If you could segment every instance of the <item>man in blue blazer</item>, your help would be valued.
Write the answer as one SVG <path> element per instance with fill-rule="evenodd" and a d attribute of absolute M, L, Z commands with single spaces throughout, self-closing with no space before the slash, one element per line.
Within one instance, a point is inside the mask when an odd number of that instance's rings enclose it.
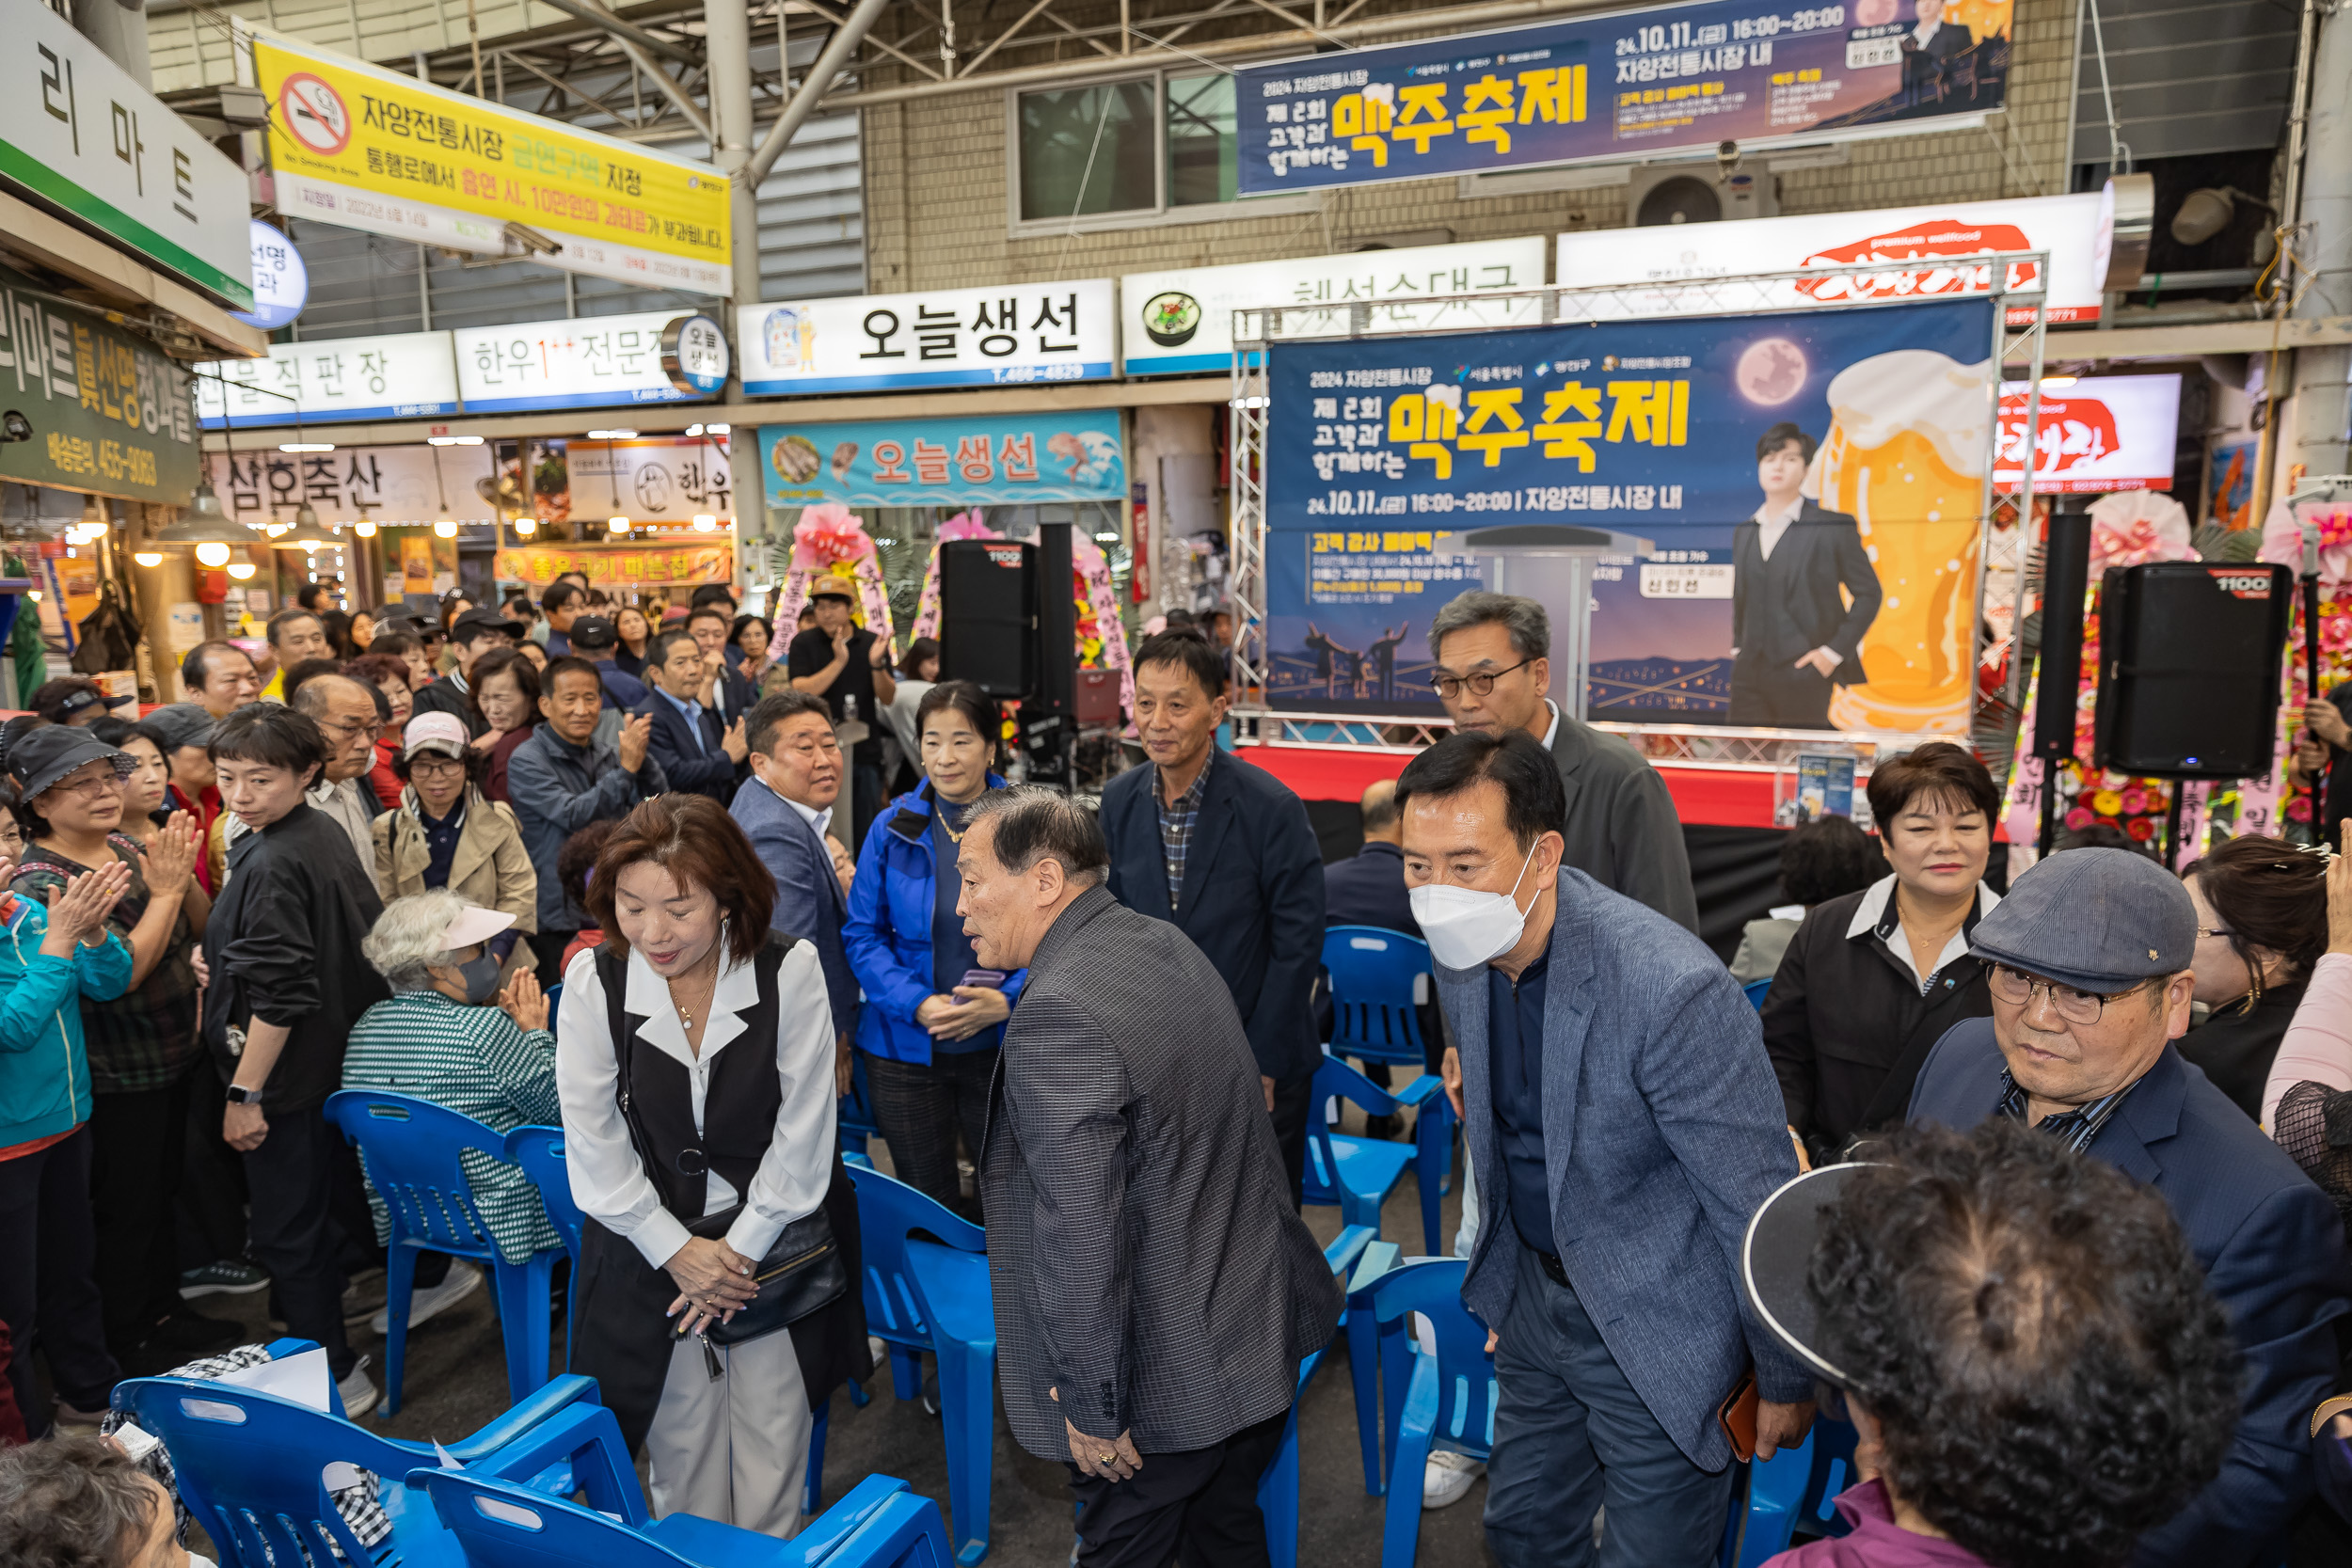
<path fill-rule="evenodd" d="M 738 792 L 729 810 L 777 884 L 771 928 L 809 942 L 817 949 L 826 981 L 836 1037 L 836 1091 L 849 1093 L 851 1037 L 859 990 L 849 965 L 841 932 L 847 901 L 825 838 L 842 784 L 844 765 L 829 708 L 821 697 L 787 690 L 758 702 L 743 722 L 752 776 Z"/>
<path fill-rule="evenodd" d="M 1214 736 L 1227 709 L 1225 659 L 1196 634 L 1164 633 L 1147 640 L 1134 657 L 1135 719 L 1151 764 L 1120 773 L 1104 789 L 1100 818 L 1110 853 L 1109 892 L 1129 909 L 1175 924 L 1198 946 L 1224 980 L 1245 1024 L 1296 1202 L 1301 1192 L 1311 1079 L 1321 1055 L 1311 1003 L 1325 928 L 1325 888 L 1319 846 L 1301 800 L 1274 777 L 1216 748 Z"/>
<path fill-rule="evenodd" d="M 728 722 L 702 700 L 709 688 L 708 659 L 690 633 L 682 629 L 661 633 L 648 645 L 644 668 L 654 691 L 637 710 L 652 717 L 649 744 L 674 791 L 699 793 L 725 805 L 734 799 L 746 764 L 749 747 L 742 717 Z"/>
<path fill-rule="evenodd" d="M 1607 1508 L 1597 1562 L 1609 1568 L 1699 1568 L 1715 1558 L 1733 1482 L 1733 1448 L 1717 1413 L 1753 1370 L 1757 1455 L 1801 1441 L 1811 1420 L 1813 1378 L 1744 1307 L 1738 1265 L 1748 1218 L 1799 1168 L 1755 1011 L 1715 955 L 1672 920 L 1563 864 L 1566 790 L 1549 752 L 1517 727 L 1451 735 L 1409 762 L 1398 781 L 1406 880 L 1461 1062 L 1464 1127 L 1482 1212 L 1462 1297 L 1489 1328 L 1499 1392 L 1485 1522 L 1488 1544 L 1504 1568 L 1593 1562 L 1591 1522 Z"/>
<path fill-rule="evenodd" d="M 732 606 L 714 600 L 698 604 L 686 619 L 685 627 L 704 655 L 707 681 L 700 701 L 718 714 L 723 725 L 731 724 L 747 713 L 758 698 L 752 682 L 736 668 L 730 654 L 739 658 L 740 652 L 729 641 Z M 698 595 L 716 585 L 705 585 Z"/>
<path fill-rule="evenodd" d="M 2220 1476 L 2173 1519 L 2141 1539 L 2134 1568 L 2220 1568 L 2277 1561 L 2290 1523 L 2312 1491 L 2308 1422 L 2338 1371 L 2337 1322 L 2352 1306 L 2343 1227 L 2330 1202 L 2277 1145 L 2170 1043 L 2189 1027 L 2198 915 L 2182 883 L 2151 860 L 2124 850 L 2083 848 L 2039 862 L 1975 928 L 1971 951 L 1990 965 L 1993 1017 L 1957 1023 L 1937 1044 L 1918 1075 L 1910 1117 L 1964 1130 L 1994 1115 L 2018 1118 L 2111 1164 L 2157 1191 L 2170 1205 L 2232 1324 L 2246 1359 L 2241 1422 Z"/>

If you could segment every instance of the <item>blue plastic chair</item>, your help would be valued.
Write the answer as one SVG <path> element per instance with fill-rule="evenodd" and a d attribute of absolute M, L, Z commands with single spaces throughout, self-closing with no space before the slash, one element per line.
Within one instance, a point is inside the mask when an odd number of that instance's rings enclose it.
<path fill-rule="evenodd" d="M 853 1053 L 851 1089 L 849 1095 L 838 1100 L 837 1141 L 846 1162 L 871 1167 L 867 1148 L 868 1137 L 879 1135 L 879 1128 L 872 1108 L 862 1053 Z"/>
<path fill-rule="evenodd" d="M 571 1261 L 566 1289 L 566 1353 L 564 1365 L 568 1369 L 575 1328 L 585 1217 L 572 1197 L 561 1128 L 525 1125 L 506 1134 L 504 1159 L 521 1168 L 537 1187 L 547 1217 L 562 1241 Z"/>
<path fill-rule="evenodd" d="M 1772 977 L 1766 977 L 1747 982 L 1742 987 L 1747 1002 L 1760 1012 L 1772 982 Z"/>
<path fill-rule="evenodd" d="M 867 1330 L 888 1344 L 895 1392 L 903 1401 L 920 1396 L 922 1352 L 936 1355 L 957 1561 L 968 1568 L 987 1555 L 995 1420 L 994 1386 L 996 1338 L 983 1230 L 904 1182 L 872 1169 L 850 1166 L 857 1197 Z"/>
<path fill-rule="evenodd" d="M 1435 1259 L 1403 1265 L 1383 1275 L 1370 1289 L 1370 1307 L 1377 1327 L 1386 1430 L 1391 1434 L 1381 1568 L 1412 1568 L 1422 1511 L 1422 1478 L 1433 1441 L 1441 1436 L 1481 1460 L 1490 1453 L 1499 1392 L 1486 1343 L 1487 1331 L 1462 1304 L 1459 1296 L 1468 1263 L 1457 1259 Z M 1410 1313 L 1422 1313 L 1434 1324 L 1437 1355 L 1421 1354 L 1407 1323 Z"/>
<path fill-rule="evenodd" d="M 1818 1536 L 1839 1536 L 1848 1532 L 1836 1512 L 1835 1499 L 1851 1482 L 1857 1433 L 1849 1422 L 1818 1418 L 1802 1446 L 1780 1452 L 1770 1462 L 1750 1463 L 1744 1497 L 1736 1495 L 1720 1560 L 1723 1568 L 1755 1568 L 1788 1547 L 1797 1529 Z"/>
<path fill-rule="evenodd" d="M 344 1563 L 398 1562 L 405 1568 L 455 1568 L 463 1556 L 430 1511 L 408 1499 L 398 1480 L 419 1465 L 439 1463 L 433 1444 L 392 1441 L 345 1419 L 275 1396 L 213 1381 L 151 1377 L 118 1383 L 111 1403 L 167 1445 L 182 1497 L 219 1550 L 227 1568 L 280 1568 L 289 1563 L 331 1563 L 330 1547 L 342 1550 Z M 552 1381 L 464 1440 L 443 1446 L 450 1458 L 477 1473 L 564 1492 L 584 1489 L 592 1507 L 644 1517 L 641 1489 L 612 1413 L 597 1404 L 594 1380 L 568 1375 Z M 324 1470 L 340 1463 L 373 1471 L 379 1478 L 379 1499 L 394 1531 L 382 1557 L 358 1543 L 330 1499 Z"/>
<path fill-rule="evenodd" d="M 1330 979 L 1334 1018 L 1329 1051 L 1332 1055 L 1422 1068 L 1428 1059 L 1414 994 L 1417 979 L 1434 973 L 1426 942 L 1403 933 L 1376 927 L 1344 926 L 1327 930 L 1321 960 Z"/>
<path fill-rule="evenodd" d="M 1386 1495 L 1387 1472 L 1384 1462 L 1379 1387 L 1379 1341 L 1377 1325 L 1371 1307 L 1371 1287 L 1399 1264 L 1401 1249 L 1396 1243 L 1374 1240 L 1362 1250 L 1346 1288 L 1348 1293 L 1341 1325 L 1348 1342 L 1351 1382 L 1357 1418 L 1366 1492 L 1371 1496 Z"/>
<path fill-rule="evenodd" d="M 1262 1478 L 1256 1497 L 1263 1518 L 1271 1568 L 1296 1568 L 1299 1529 L 1300 1484 L 1297 1430 L 1299 1408 L 1310 1382 L 1332 1348 L 1328 1345 L 1302 1360 L 1294 1400 L 1279 1448 Z M 1368 1227 L 1348 1227 L 1325 1251 L 1327 1264 L 1335 1275 L 1346 1275 L 1375 1238 Z M 1344 1310 L 1341 1327 L 1345 1325 Z"/>
<path fill-rule="evenodd" d="M 558 1034 L 557 1025 L 564 982 L 559 979 L 555 984 L 543 990 L 548 1011 L 548 1025 L 550 1036 Z"/>
<path fill-rule="evenodd" d="M 383 1415 L 398 1413 L 417 1253 L 428 1249 L 487 1263 L 493 1270 L 512 1399 L 519 1401 L 549 1376 L 550 1293 L 553 1264 L 563 1248 L 543 1248 L 521 1265 L 505 1262 L 475 1206 L 460 1158 L 467 1149 L 504 1162 L 506 1138 L 478 1121 L 420 1098 L 364 1090 L 344 1090 L 327 1098 L 324 1113 L 358 1148 L 370 1180 L 390 1214 L 387 1291 L 386 1379 Z"/>
<path fill-rule="evenodd" d="M 789 1542 L 680 1513 L 658 1521 L 624 1520 L 467 1471 L 418 1468 L 406 1474 L 407 1487 L 421 1491 L 473 1568 L 946 1568 L 946 1539 L 936 1502 L 910 1492 L 902 1480 L 872 1475 Z"/>
<path fill-rule="evenodd" d="M 1421 1199 L 1426 1251 L 1440 1252 L 1441 1200 L 1451 1162 L 1453 1110 L 1438 1079 L 1426 1073 L 1392 1095 L 1335 1056 L 1327 1053 L 1318 1066 L 1312 1086 L 1314 1111 L 1310 1113 L 1303 1190 L 1306 1204 L 1338 1205 L 1344 1225 L 1367 1225 L 1378 1231 L 1386 1197 L 1408 1166 L 1414 1170 Z M 1334 1133 L 1319 1110 L 1336 1097 L 1359 1106 L 1367 1116 L 1395 1116 L 1403 1106 L 1418 1109 L 1412 1143 Z"/>

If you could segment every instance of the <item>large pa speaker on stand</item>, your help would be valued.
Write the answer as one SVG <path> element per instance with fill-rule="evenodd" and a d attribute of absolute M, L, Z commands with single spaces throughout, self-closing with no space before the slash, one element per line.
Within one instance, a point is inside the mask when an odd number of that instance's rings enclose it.
<path fill-rule="evenodd" d="M 2265 775 L 2273 766 L 2282 657 L 2291 618 L 2293 576 L 2284 565 L 2171 562 L 2109 569 L 2103 578 L 2094 762 L 2102 768 L 2173 781 L 2231 780 Z M 2181 803 L 2175 787 L 2168 824 L 2167 863 L 2176 856 Z"/>
<path fill-rule="evenodd" d="M 970 680 L 991 698 L 1017 700 L 1028 694 L 1033 681 L 1034 632 L 1033 546 L 1012 541 L 974 539 L 946 542 L 939 546 L 941 607 L 941 680 Z"/>
<path fill-rule="evenodd" d="M 2084 621 L 2082 609 L 2087 588 L 2092 519 L 2082 510 L 2054 510 L 2048 518 L 2040 618 L 2040 681 L 2030 754 L 2042 762 L 2042 784 L 2038 855 L 2046 858 L 2053 850 L 2055 839 L 2058 763 L 2074 757 Z"/>
<path fill-rule="evenodd" d="M 1031 689 L 1021 705 L 1020 734 L 1027 781 L 1069 788 L 1073 780 L 1077 676 L 1073 523 L 1048 523 L 1040 525 L 1033 561 L 1036 614 Z"/>

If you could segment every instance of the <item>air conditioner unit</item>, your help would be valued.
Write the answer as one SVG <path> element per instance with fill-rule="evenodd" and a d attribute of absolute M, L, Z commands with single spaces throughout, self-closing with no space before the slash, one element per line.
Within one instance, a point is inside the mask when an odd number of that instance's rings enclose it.
<path fill-rule="evenodd" d="M 1636 227 L 1708 222 L 1777 215 L 1777 185 L 1769 166 L 1760 161 L 1745 161 L 1726 177 L 1713 162 L 1635 166 L 1629 172 L 1627 195 L 1628 226 Z"/>

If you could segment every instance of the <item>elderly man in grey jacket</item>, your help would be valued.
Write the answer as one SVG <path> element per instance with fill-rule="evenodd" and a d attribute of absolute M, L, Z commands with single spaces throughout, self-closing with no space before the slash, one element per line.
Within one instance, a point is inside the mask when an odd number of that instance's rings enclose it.
<path fill-rule="evenodd" d="M 1069 1462 L 1082 1513 L 1076 1562 L 1084 1568 L 1172 1563 L 1181 1546 L 1225 1568 L 1267 1561 L 1257 1484 L 1280 1443 L 1302 1359 L 1333 1337 L 1342 1298 L 1316 1244 L 1294 1210 L 1249 1040 L 1218 973 L 1176 927 L 1123 908 L 1104 889 L 1108 850 L 1092 815 L 1059 792 L 1028 785 L 989 793 L 973 809 L 959 856 L 960 911 L 982 965 L 1029 976 L 1005 1034 L 981 1165 L 1004 1400 L 1014 1436 L 1034 1455 Z"/>

